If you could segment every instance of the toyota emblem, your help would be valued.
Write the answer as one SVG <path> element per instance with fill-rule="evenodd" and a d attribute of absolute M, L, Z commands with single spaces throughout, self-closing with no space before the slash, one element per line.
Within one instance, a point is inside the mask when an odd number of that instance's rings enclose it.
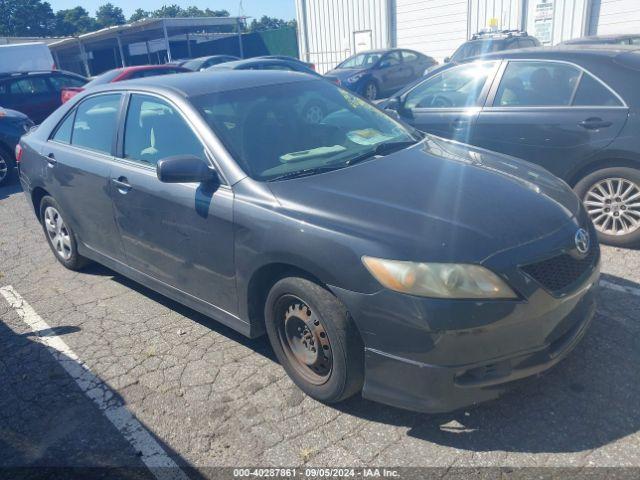
<path fill-rule="evenodd" d="M 575 239 L 575 243 L 577 251 L 581 254 L 584 255 L 588 253 L 590 246 L 590 238 L 589 233 L 585 230 L 581 228 L 576 232 Z"/>

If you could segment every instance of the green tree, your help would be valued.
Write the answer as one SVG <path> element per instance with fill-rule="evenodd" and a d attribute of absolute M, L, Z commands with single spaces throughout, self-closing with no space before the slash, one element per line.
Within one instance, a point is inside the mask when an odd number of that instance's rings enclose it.
<path fill-rule="evenodd" d="M 111 3 L 106 3 L 98 8 L 96 12 L 96 21 L 100 28 L 103 28 L 116 25 L 121 25 L 126 22 L 125 17 L 121 8 L 115 6 Z"/>
<path fill-rule="evenodd" d="M 77 6 L 75 8 L 57 11 L 55 17 L 55 31 L 56 35 L 65 36 L 75 35 L 92 31 L 98 28 L 97 22 L 94 18 L 90 17 L 88 12 L 83 7 Z"/>
<path fill-rule="evenodd" d="M 263 15 L 259 20 L 253 19 L 249 26 L 249 31 L 253 32 L 260 31 L 277 29 L 287 27 L 293 27 L 295 28 L 297 24 L 295 20 L 286 21 L 286 20 L 276 18 Z"/>
<path fill-rule="evenodd" d="M 154 11 L 151 16 L 157 18 L 170 18 L 183 17 L 185 16 L 184 11 L 179 5 L 175 4 L 169 5 L 163 5 L 161 8 Z"/>
<path fill-rule="evenodd" d="M 55 25 L 55 17 L 49 3 L 38 0 L 0 0 L 0 35 L 7 36 L 45 36 L 53 34 Z"/>
<path fill-rule="evenodd" d="M 151 12 L 139 8 L 134 11 L 134 13 L 129 17 L 129 22 L 133 22 L 148 18 L 151 16 Z"/>

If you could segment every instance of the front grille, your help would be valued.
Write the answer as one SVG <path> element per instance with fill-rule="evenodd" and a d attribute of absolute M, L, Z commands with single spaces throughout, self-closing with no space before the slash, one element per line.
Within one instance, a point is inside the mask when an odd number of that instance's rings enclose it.
<path fill-rule="evenodd" d="M 594 264 L 597 260 L 599 253 L 598 248 L 591 248 L 589 254 L 585 257 L 581 259 L 575 258 L 568 254 L 562 254 L 543 261 L 527 265 L 522 267 L 523 271 L 543 286 L 546 290 L 556 294 L 564 291 L 574 284 L 581 280 Z"/>

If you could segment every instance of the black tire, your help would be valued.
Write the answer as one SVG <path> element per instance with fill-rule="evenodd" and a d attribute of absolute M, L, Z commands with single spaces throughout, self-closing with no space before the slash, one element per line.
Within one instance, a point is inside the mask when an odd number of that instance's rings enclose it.
<path fill-rule="evenodd" d="M 370 101 L 374 101 L 378 98 L 380 93 L 377 83 L 373 80 L 369 80 L 363 87 L 363 96 Z"/>
<path fill-rule="evenodd" d="M 590 200 L 595 200 L 592 196 L 587 194 L 600 182 L 611 179 L 615 182 L 621 179 L 640 188 L 640 169 L 625 167 L 613 167 L 598 170 L 588 175 L 582 179 L 575 185 L 574 190 L 577 195 L 585 204 L 587 211 L 591 210 L 590 215 L 592 220 L 598 231 L 598 239 L 603 243 L 609 245 L 627 248 L 640 246 L 640 228 L 637 228 L 629 233 L 611 234 L 607 234 L 603 225 L 603 220 L 598 220 L 598 217 L 601 213 L 596 205 L 586 203 L 588 195 Z M 628 216 L 629 205 L 640 205 L 640 198 L 636 198 L 630 202 L 625 202 L 624 206 Z M 623 203 L 616 203 L 615 208 L 622 208 Z M 640 207 L 633 207 L 633 210 L 640 212 Z M 640 223 L 640 214 L 634 216 Z M 614 210 L 614 206 L 610 206 L 610 212 Z M 626 191 L 627 184 L 623 187 Z M 628 198 L 634 196 L 629 194 Z M 617 189 L 617 183 L 614 184 Z"/>
<path fill-rule="evenodd" d="M 326 289 L 308 279 L 296 277 L 288 277 L 280 280 L 272 288 L 267 297 L 265 308 L 266 330 L 272 346 L 282 366 L 297 386 L 312 398 L 327 403 L 335 403 L 361 392 L 364 376 L 364 349 L 359 333 L 343 304 Z M 284 338 L 286 329 L 296 327 L 296 322 L 303 322 L 302 317 L 307 325 L 311 324 L 315 333 L 310 332 L 320 353 L 315 354 L 307 351 L 311 356 L 322 354 L 326 360 L 329 354 L 331 367 L 326 375 L 321 375 L 295 357 L 288 341 Z M 290 312 L 300 312 L 300 318 Z M 303 339 L 302 333 L 299 340 Z"/>
<path fill-rule="evenodd" d="M 39 211 L 41 216 L 39 216 L 47 242 L 53 253 L 55 258 L 65 267 L 70 270 L 76 271 L 80 270 L 89 263 L 89 260 L 78 253 L 77 244 L 77 239 L 72 229 L 64 219 L 64 213 L 54 198 L 50 196 L 44 196 L 41 201 Z M 68 258 L 65 258 L 58 250 L 54 244 L 52 237 L 47 227 L 47 220 L 44 215 L 49 207 L 53 207 L 63 221 L 63 226 L 66 233 L 66 238 L 68 238 Z"/>
<path fill-rule="evenodd" d="M 14 177 L 15 167 L 15 161 L 13 155 L 4 146 L 0 146 L 0 186 L 8 185 L 12 181 Z"/>

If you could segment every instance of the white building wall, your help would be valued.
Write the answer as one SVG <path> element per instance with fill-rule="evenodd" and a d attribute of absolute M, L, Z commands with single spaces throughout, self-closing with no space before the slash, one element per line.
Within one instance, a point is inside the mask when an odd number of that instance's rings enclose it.
<path fill-rule="evenodd" d="M 356 52 L 355 37 L 356 32 L 362 32 L 371 31 L 371 48 L 386 48 L 390 45 L 389 28 L 389 0 L 296 0 L 297 19 L 299 27 L 299 42 L 300 58 L 315 64 L 318 73 L 324 73 L 352 54 Z"/>
<path fill-rule="evenodd" d="M 469 0 L 395 0 L 395 46 L 408 48 L 420 51 L 441 61 L 448 56 L 462 43 L 467 40 L 468 30 L 467 24 L 469 9 Z"/>
<path fill-rule="evenodd" d="M 640 0 L 593 0 L 592 11 L 591 34 L 597 34 L 602 35 L 609 34 L 632 33 L 640 33 Z"/>

